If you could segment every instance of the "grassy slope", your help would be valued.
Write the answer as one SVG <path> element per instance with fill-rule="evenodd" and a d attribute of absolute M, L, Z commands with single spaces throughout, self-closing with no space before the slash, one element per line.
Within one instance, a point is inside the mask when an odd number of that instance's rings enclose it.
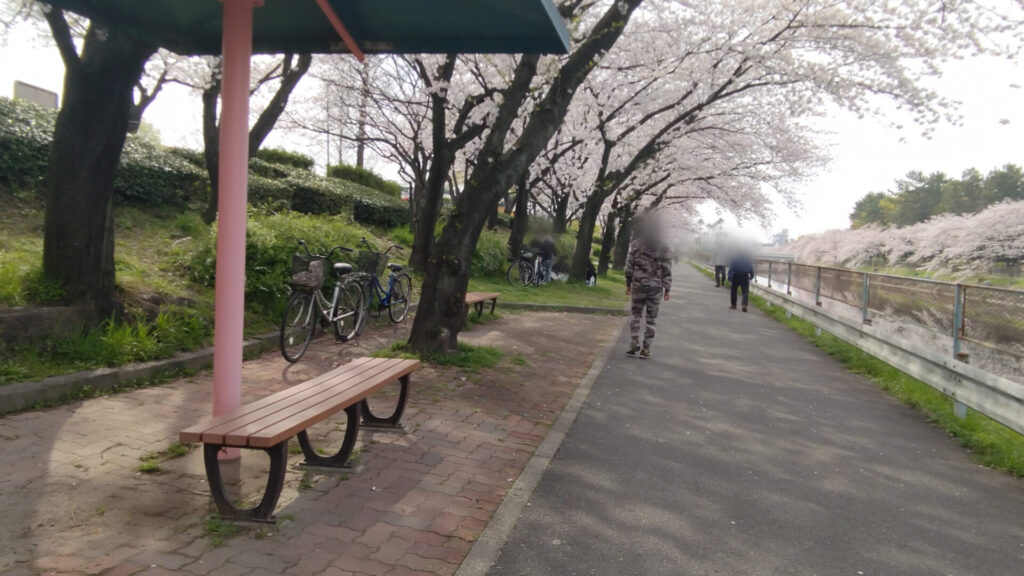
<path fill-rule="evenodd" d="M 983 465 L 1009 472 L 1017 477 L 1024 477 L 1024 436 L 989 418 L 972 410 L 964 420 L 955 417 L 952 399 L 883 361 L 828 333 L 816 334 L 813 324 L 796 317 L 786 318 L 785 311 L 779 307 L 769 306 L 763 298 L 752 293 L 751 301 L 768 316 L 792 329 L 839 361 L 851 372 L 865 376 L 881 389 L 924 414 L 930 422 L 945 429 Z M 713 279 L 713 273 L 695 264 L 697 270 Z"/>

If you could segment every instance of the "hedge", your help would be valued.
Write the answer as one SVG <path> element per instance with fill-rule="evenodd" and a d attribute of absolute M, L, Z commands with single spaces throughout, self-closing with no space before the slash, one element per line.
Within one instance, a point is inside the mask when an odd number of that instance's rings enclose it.
<path fill-rule="evenodd" d="M 204 193 L 207 186 L 205 172 L 182 157 L 180 153 L 150 144 L 129 134 L 121 159 L 121 163 L 115 176 L 115 198 L 122 201 L 161 204 L 180 204 Z M 25 101 L 0 98 L 0 183 L 6 187 L 40 191 L 46 174 L 49 153 L 57 112 Z"/>
<path fill-rule="evenodd" d="M 305 155 L 281 149 L 273 148 L 259 148 L 254 157 L 265 162 L 297 168 L 309 171 L 311 171 L 315 164 L 314 159 Z"/>
<path fill-rule="evenodd" d="M 379 191 L 395 198 L 401 198 L 404 189 L 400 184 L 385 179 L 371 170 L 354 166 L 343 164 L 329 166 L 327 172 L 329 177 L 345 180 Z"/>
<path fill-rule="evenodd" d="M 263 149 L 250 162 L 249 202 L 276 210 L 291 209 L 304 213 L 348 216 L 362 223 L 389 228 L 407 224 L 409 216 L 407 202 L 367 186 L 337 178 L 323 178 L 312 173 L 313 160 L 307 156 L 276 149 Z M 207 198 L 209 186 L 203 153 L 183 148 L 167 148 L 151 144 L 129 134 L 121 159 L 114 186 L 116 200 L 142 204 L 179 205 Z M 49 151 L 57 113 L 31 103 L 0 97 L 0 186 L 8 189 L 41 190 L 46 173 Z"/>

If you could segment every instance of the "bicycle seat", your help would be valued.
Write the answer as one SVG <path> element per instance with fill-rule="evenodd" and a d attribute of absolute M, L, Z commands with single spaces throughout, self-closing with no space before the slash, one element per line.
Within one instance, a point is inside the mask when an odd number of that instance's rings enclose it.
<path fill-rule="evenodd" d="M 345 275 L 353 272 L 354 268 L 351 264 L 338 262 L 333 265 L 333 269 L 337 275 Z"/>
<path fill-rule="evenodd" d="M 388 263 L 387 265 L 387 269 L 395 273 L 401 272 L 404 268 L 403 266 L 398 264 L 392 263 Z"/>

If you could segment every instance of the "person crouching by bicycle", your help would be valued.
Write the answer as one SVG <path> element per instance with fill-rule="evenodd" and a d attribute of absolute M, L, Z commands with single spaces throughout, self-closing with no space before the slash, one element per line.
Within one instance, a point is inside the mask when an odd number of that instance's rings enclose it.
<path fill-rule="evenodd" d="M 540 241 L 537 248 L 538 257 L 541 257 L 541 267 L 544 274 L 542 283 L 546 283 L 550 281 L 552 276 L 552 269 L 557 253 L 555 242 L 550 235 L 546 235 Z"/>
<path fill-rule="evenodd" d="M 626 293 L 631 296 L 631 309 L 632 317 L 630 322 L 631 342 L 627 354 L 634 357 L 639 351 L 639 357 L 645 359 L 650 358 L 650 347 L 655 336 L 655 326 L 661 299 L 669 301 L 672 279 L 670 251 L 661 238 L 660 225 L 653 216 L 647 216 L 638 223 L 634 239 L 630 245 L 625 266 L 626 284 Z M 641 336 L 641 324 L 645 327 Z"/>

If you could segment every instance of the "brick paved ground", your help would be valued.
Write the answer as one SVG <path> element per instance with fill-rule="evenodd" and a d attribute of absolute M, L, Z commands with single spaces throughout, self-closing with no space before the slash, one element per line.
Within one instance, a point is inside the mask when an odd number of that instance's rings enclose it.
<path fill-rule="evenodd" d="M 475 374 L 429 367 L 415 373 L 404 433 L 364 430 L 361 434 L 360 468 L 349 474 L 307 472 L 296 467 L 302 456 L 293 453 L 276 525 L 222 525 L 210 520 L 211 507 L 199 449 L 181 458 L 163 460 L 158 474 L 139 473 L 140 457 L 169 448 L 180 430 L 209 413 L 209 373 L 151 388 L 0 419 L 0 510 L 0 573 L 13 575 L 46 573 L 250 575 L 453 574 L 619 321 L 601 316 L 526 313 L 510 315 L 466 333 L 464 341 L 500 347 L 507 355 L 497 367 Z M 354 347 L 318 339 L 302 362 L 290 367 L 274 352 L 244 364 L 245 399 L 256 398 L 301 381 L 403 336 L 400 328 L 380 327 Z M 253 498 L 264 480 L 265 457 L 246 452 L 235 470 L 242 500 Z M 311 434 L 327 446 L 336 446 L 345 422 L 341 419 L 318 425 Z M 390 395 L 374 399 L 384 413 Z M 239 533 L 217 536 L 218 528 Z"/>

